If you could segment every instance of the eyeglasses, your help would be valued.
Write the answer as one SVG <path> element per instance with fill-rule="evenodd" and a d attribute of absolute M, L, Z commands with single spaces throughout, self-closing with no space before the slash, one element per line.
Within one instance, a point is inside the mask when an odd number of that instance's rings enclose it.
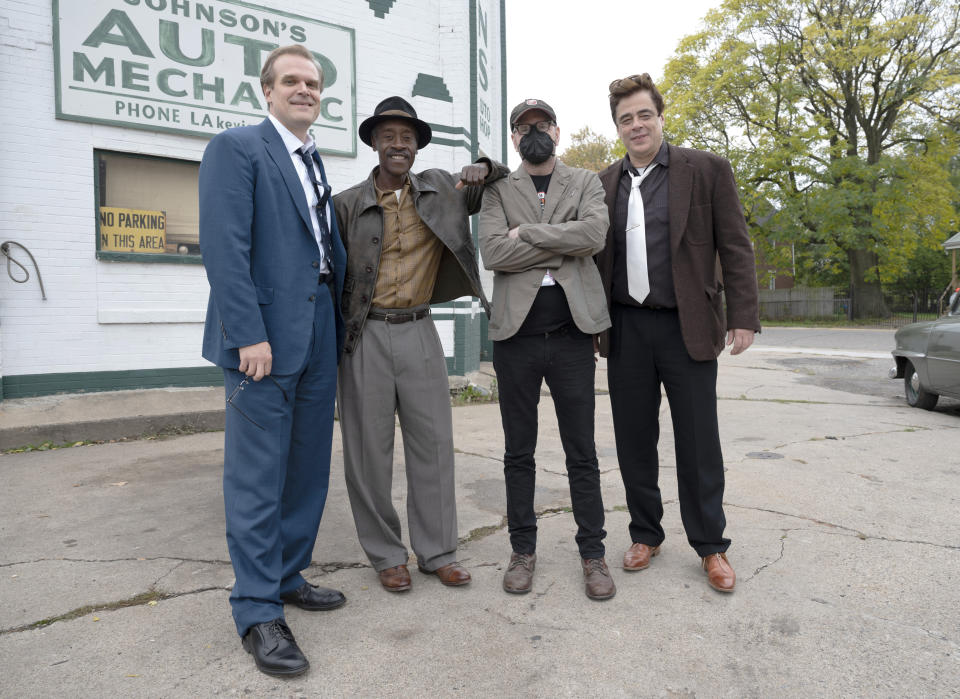
<path fill-rule="evenodd" d="M 629 81 L 638 82 L 642 79 L 642 75 L 638 74 L 634 74 L 625 78 L 613 80 L 610 84 L 608 90 L 610 94 L 612 94 L 621 87 L 622 83 Z"/>
<path fill-rule="evenodd" d="M 522 135 L 530 133 L 532 126 L 535 126 L 537 131 L 544 132 L 548 132 L 551 126 L 555 126 L 555 122 L 547 120 L 537 122 L 533 125 L 529 124 L 515 124 L 513 127 L 513 131 Z"/>
<path fill-rule="evenodd" d="M 239 412 L 239 414 L 261 430 L 266 429 L 254 420 L 241 409 L 237 404 L 239 395 L 242 393 L 246 385 L 250 384 L 251 378 L 245 375 L 241 382 L 231 393 L 226 402 Z M 275 384 L 282 395 L 285 403 L 289 401 L 286 393 L 282 387 L 276 379 L 269 375 L 265 376 Z"/>

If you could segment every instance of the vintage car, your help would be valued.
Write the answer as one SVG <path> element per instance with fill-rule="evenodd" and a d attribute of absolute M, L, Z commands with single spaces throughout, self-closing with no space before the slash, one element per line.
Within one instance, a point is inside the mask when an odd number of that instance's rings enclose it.
<path fill-rule="evenodd" d="M 948 313 L 935 320 L 911 324 L 900 328 L 895 335 L 896 348 L 892 352 L 896 364 L 889 372 L 890 378 L 903 378 L 907 404 L 932 411 L 941 395 L 960 399 L 960 292 L 955 292 L 951 300 Z"/>

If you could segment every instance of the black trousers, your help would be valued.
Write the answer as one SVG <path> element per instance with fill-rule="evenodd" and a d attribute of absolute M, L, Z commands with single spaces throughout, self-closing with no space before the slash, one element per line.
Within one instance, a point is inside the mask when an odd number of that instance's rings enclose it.
<path fill-rule="evenodd" d="M 494 342 L 494 366 L 497 376 L 501 415 L 505 440 L 504 471 L 506 486 L 508 527 L 513 550 L 520 553 L 534 553 L 536 549 L 537 522 L 534 507 L 536 465 L 534 456 L 537 439 L 539 398 L 542 383 L 545 379 L 553 397 L 561 442 L 564 450 L 574 518 L 578 528 L 576 540 L 582 558 L 604 557 L 604 515 L 594 437 L 595 377 L 592 337 L 569 325 L 552 333 L 533 335 L 518 335 L 503 341 Z"/>
<path fill-rule="evenodd" d="M 663 509 L 658 481 L 659 414 L 662 382 L 669 402 L 674 432 L 679 500 L 682 521 L 690 544 L 701 557 L 728 550 L 730 540 L 722 537 L 726 522 L 722 506 L 724 487 L 723 461 L 718 430 L 716 389 L 717 361 L 694 361 L 686 351 L 676 310 L 643 309 L 614 304 L 612 310 L 611 348 L 607 366 L 610 395 L 618 458 L 631 520 L 629 530 L 633 542 L 657 547 L 665 538 L 661 523 Z"/>

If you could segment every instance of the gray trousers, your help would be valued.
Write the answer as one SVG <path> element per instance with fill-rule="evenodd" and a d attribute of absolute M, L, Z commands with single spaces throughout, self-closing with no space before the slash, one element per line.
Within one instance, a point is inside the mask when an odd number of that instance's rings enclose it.
<path fill-rule="evenodd" d="M 451 405 L 445 359 L 433 321 L 430 317 L 397 325 L 368 318 L 354 353 L 343 355 L 339 371 L 339 404 L 346 483 L 359 541 L 374 568 L 379 571 L 408 562 L 408 552 L 401 538 L 401 523 L 392 501 L 393 455 L 396 416 L 401 427 L 407 483 L 407 517 L 410 543 L 421 567 L 431 571 L 454 561 L 458 542 L 455 494 Z"/>

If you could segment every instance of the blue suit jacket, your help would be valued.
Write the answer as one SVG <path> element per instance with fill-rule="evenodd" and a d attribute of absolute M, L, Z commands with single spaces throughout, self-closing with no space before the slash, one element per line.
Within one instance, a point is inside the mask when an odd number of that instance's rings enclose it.
<path fill-rule="evenodd" d="M 221 367 L 237 369 L 239 362 L 238 348 L 268 340 L 273 354 L 272 374 L 294 374 L 304 365 L 312 340 L 316 298 L 328 292 L 325 286 L 318 286 L 320 255 L 302 185 L 280 136 L 268 118 L 262 124 L 228 129 L 212 139 L 205 150 L 199 173 L 199 238 L 210 289 L 203 343 L 203 357 Z M 334 215 L 331 220 L 336 291 L 336 339 L 338 358 L 343 345 L 343 324 L 339 300 L 342 293 L 346 256 Z M 324 181 L 325 175 L 320 157 L 314 152 L 314 161 Z"/>

